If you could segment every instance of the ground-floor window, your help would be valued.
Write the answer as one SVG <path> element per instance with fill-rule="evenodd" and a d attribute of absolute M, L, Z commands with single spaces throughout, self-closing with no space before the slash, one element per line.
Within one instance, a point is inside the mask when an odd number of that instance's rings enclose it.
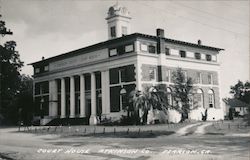
<path fill-rule="evenodd" d="M 202 89 L 198 89 L 196 95 L 197 108 L 198 107 L 204 107 L 203 102 L 204 104 L 203 99 L 203 93 Z"/>
<path fill-rule="evenodd" d="M 214 108 L 214 91 L 210 89 L 208 92 L 209 98 L 209 106 L 210 108 Z"/>
<path fill-rule="evenodd" d="M 113 112 L 118 112 L 127 108 L 129 99 L 128 98 L 130 92 L 134 90 L 136 85 L 134 84 L 130 84 L 126 85 L 122 85 L 111 87 L 110 88 L 110 104 L 111 106 L 110 111 Z"/>

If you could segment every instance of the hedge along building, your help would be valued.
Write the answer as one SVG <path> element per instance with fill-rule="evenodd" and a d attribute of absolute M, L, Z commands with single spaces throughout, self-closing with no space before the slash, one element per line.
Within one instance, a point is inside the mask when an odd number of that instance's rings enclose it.
<path fill-rule="evenodd" d="M 158 28 L 156 36 L 137 33 L 130 34 L 130 22 L 131 18 L 127 9 L 116 4 L 109 8 L 108 15 L 106 19 L 108 24 L 108 34 L 109 40 L 63 54 L 36 62 L 32 64 L 34 68 L 34 98 L 37 116 L 41 118 L 41 124 L 45 124 L 54 119 L 63 119 L 67 118 L 80 120 L 85 119 L 91 124 L 98 124 L 98 117 L 103 117 L 117 119 L 126 112 L 123 109 L 127 106 L 129 93 L 133 90 L 142 90 L 147 86 L 154 86 L 160 84 L 165 84 L 169 93 L 168 100 L 170 104 L 174 103 L 171 95 L 173 82 L 171 76 L 174 70 L 181 66 L 185 75 L 193 78 L 195 89 L 192 100 L 192 104 L 199 107 L 190 113 L 190 118 L 200 120 L 202 112 L 208 107 L 208 120 L 214 120 L 223 119 L 223 114 L 220 105 L 219 78 L 219 71 L 220 67 L 218 61 L 217 56 L 222 49 L 208 46 L 202 45 L 200 41 L 196 44 L 165 38 L 164 34 L 164 30 Z M 178 121 L 176 117 L 172 117 L 173 121 Z"/>

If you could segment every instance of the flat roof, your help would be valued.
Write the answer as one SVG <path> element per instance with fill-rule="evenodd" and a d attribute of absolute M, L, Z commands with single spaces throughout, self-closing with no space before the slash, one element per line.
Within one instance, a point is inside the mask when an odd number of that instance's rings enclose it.
<path fill-rule="evenodd" d="M 139 33 L 135 33 L 121 37 L 116 38 L 105 41 L 92 45 L 75 50 L 68 52 L 55 56 L 42 60 L 33 63 L 27 64 L 30 65 L 36 65 L 42 62 L 43 63 L 48 63 L 52 61 L 58 60 L 81 54 L 86 53 L 93 51 L 95 51 L 98 49 L 102 48 L 106 48 L 107 45 L 114 44 L 115 42 L 119 42 L 118 43 L 123 41 L 128 40 L 139 38 L 143 38 L 155 40 L 159 39 L 161 37 L 156 36 Z M 197 48 L 211 50 L 215 51 L 219 51 L 224 50 L 224 49 L 208 46 L 198 44 L 182 41 L 166 38 L 161 38 L 165 40 L 165 42 L 171 42 L 169 43 L 179 44 L 187 46 L 195 47 Z"/>

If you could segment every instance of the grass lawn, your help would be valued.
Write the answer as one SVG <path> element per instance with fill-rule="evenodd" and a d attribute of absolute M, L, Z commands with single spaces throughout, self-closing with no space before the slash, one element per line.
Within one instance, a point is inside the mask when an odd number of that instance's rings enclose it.
<path fill-rule="evenodd" d="M 243 121 L 243 119 L 236 119 L 232 121 L 222 121 L 214 122 L 213 125 L 207 127 L 206 130 L 206 134 L 212 134 L 216 135 L 216 134 L 220 135 L 227 134 L 244 134 L 249 133 L 250 135 L 250 126 L 247 125 L 246 122 Z"/>

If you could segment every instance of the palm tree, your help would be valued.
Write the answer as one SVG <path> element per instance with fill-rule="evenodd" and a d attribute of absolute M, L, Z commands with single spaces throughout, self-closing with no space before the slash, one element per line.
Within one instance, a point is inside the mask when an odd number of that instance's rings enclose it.
<path fill-rule="evenodd" d="M 147 123 L 147 117 L 149 110 L 157 109 L 160 110 L 164 111 L 165 115 L 166 114 L 168 113 L 166 112 L 169 107 L 166 100 L 166 92 L 159 86 L 155 87 L 151 87 L 147 88 L 142 92 L 137 90 L 132 91 L 129 96 L 130 108 L 128 111 L 128 116 L 129 114 L 129 112 L 133 111 L 136 123 L 137 124 L 143 124 Z"/>

